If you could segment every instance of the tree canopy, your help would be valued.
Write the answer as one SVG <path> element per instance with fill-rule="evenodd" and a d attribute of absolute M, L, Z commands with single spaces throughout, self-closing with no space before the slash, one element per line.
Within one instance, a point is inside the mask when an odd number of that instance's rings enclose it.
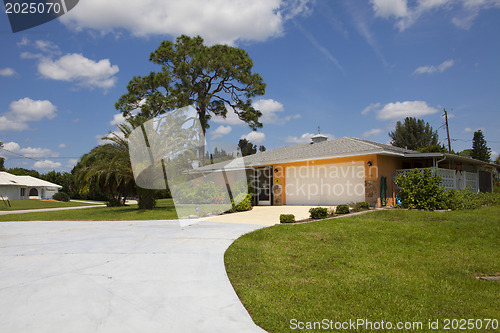
<path fill-rule="evenodd" d="M 243 156 L 251 155 L 256 153 L 257 151 L 257 146 L 253 144 L 249 141 L 246 139 L 240 139 L 238 143 L 238 147 L 239 147 L 241 151 Z"/>
<path fill-rule="evenodd" d="M 400 121 L 397 122 L 395 130 L 388 133 L 391 140 L 391 145 L 412 150 L 417 150 L 421 149 L 427 152 L 441 149 L 439 143 L 437 131 L 434 131 L 430 124 L 421 119 L 417 119 L 413 117 L 406 117 L 403 123 Z"/>
<path fill-rule="evenodd" d="M 204 132 L 209 128 L 209 121 L 213 115 L 227 117 L 228 108 L 236 113 L 241 120 L 245 122 L 253 129 L 263 127 L 258 118 L 263 114 L 252 106 L 251 98 L 264 94 L 266 85 L 260 75 L 252 72 L 253 62 L 246 51 L 225 45 L 205 46 L 201 37 L 190 37 L 183 35 L 173 41 L 163 41 L 156 51 L 151 53 L 149 60 L 154 63 L 161 66 L 161 72 L 152 72 L 148 75 L 134 77 L 129 83 L 127 87 L 128 92 L 121 97 L 115 106 L 126 118 L 131 116 L 140 109 L 139 114 L 145 118 L 150 119 L 176 108 L 192 105 L 196 108 Z"/>
<path fill-rule="evenodd" d="M 481 130 L 477 130 L 479 131 L 474 132 L 472 147 L 471 157 L 482 161 L 489 162 L 491 158 L 491 150 L 487 145 L 487 143 Z"/>

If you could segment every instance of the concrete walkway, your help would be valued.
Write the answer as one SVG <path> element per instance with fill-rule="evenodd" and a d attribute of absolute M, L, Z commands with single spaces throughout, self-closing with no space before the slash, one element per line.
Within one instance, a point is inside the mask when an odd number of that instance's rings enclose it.
<path fill-rule="evenodd" d="M 0 215 L 17 214 L 30 213 L 43 212 L 54 211 L 69 210 L 82 209 L 91 208 L 102 207 L 106 207 L 106 205 L 100 204 L 98 205 L 79 206 L 73 207 L 68 207 L 52 208 L 34 209 L 24 210 L 4 211 L 0 211 Z"/>
<path fill-rule="evenodd" d="M 285 205 L 283 206 L 255 206 L 249 211 L 227 214 L 209 217 L 201 218 L 202 221 L 230 223 L 245 224 L 253 224 L 265 226 L 268 226 L 280 223 L 279 218 L 281 214 L 294 214 L 297 221 L 300 220 L 310 218 L 309 209 L 317 206 L 297 206 Z M 325 208 L 331 209 L 336 207 L 335 206 Z"/>
<path fill-rule="evenodd" d="M 262 227 L 258 225 L 233 224 L 202 222 L 181 228 L 178 221 L 59 222 L 0 222 L 0 331 L 5 332 L 25 333 L 30 332 L 121 332 L 265 332 L 255 325 L 237 297 L 225 273 L 223 258 L 226 249 L 238 236 Z"/>

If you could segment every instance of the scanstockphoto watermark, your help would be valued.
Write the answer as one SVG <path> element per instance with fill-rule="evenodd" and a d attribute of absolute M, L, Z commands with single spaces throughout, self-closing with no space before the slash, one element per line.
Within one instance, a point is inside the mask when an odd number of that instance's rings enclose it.
<path fill-rule="evenodd" d="M 392 330 L 397 331 L 401 330 L 404 331 L 410 330 L 415 331 L 454 330 L 461 330 L 477 331 L 484 330 L 497 330 L 499 327 L 499 320 L 488 318 L 459 318 L 429 319 L 426 321 L 393 321 L 361 319 L 351 319 L 342 321 L 327 319 L 326 318 L 318 321 L 300 321 L 292 318 L 289 322 L 289 328 L 292 330 L 323 330 L 328 331 L 335 330 L 339 331 L 346 330 L 351 330 L 388 331 Z"/>

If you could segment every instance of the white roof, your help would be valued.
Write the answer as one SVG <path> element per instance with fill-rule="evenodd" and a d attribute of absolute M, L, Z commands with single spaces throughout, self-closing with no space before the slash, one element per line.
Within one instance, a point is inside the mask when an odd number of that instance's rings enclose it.
<path fill-rule="evenodd" d="M 30 176 L 21 176 L 13 175 L 9 173 L 5 172 L 0 172 L 0 186 L 4 185 L 13 186 L 39 187 L 54 187 L 60 189 L 62 188 L 62 186 Z"/>

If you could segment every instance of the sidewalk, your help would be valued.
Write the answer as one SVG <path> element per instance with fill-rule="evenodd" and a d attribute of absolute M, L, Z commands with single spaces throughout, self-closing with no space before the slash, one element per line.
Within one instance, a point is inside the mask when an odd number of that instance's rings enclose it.
<path fill-rule="evenodd" d="M 91 208 L 102 207 L 106 207 L 106 205 L 100 204 L 99 205 L 79 206 L 75 207 L 71 207 L 51 208 L 36 209 L 24 210 L 4 211 L 0 211 L 0 215 L 17 214 L 30 213 L 43 212 L 54 211 L 69 210 L 80 209 Z"/>

